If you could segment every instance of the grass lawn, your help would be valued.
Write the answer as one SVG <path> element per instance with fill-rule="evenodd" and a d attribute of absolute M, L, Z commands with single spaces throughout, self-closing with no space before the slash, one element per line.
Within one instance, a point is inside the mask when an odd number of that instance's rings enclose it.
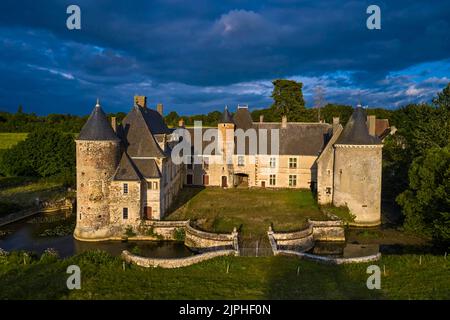
<path fill-rule="evenodd" d="M 41 180 L 33 179 L 23 180 L 19 177 L 17 181 L 12 178 L 0 178 L 0 214 L 7 214 L 25 208 L 33 206 L 36 202 L 37 197 L 41 200 L 54 199 L 60 198 L 66 195 L 67 191 L 62 186 L 60 182 L 42 179 Z M 4 181 L 5 186 L 1 187 Z"/>
<path fill-rule="evenodd" d="M 182 190 L 179 196 L 175 201 L 173 211 L 166 219 L 174 220 L 185 219 L 197 220 L 198 225 L 205 230 L 217 232 L 231 232 L 233 228 L 242 226 L 241 231 L 245 234 L 265 234 L 272 222 L 275 230 L 282 231 L 298 230 L 304 226 L 308 218 L 322 220 L 327 218 L 319 209 L 310 191 L 286 189 L 279 190 L 238 188 L 234 189 L 210 188 L 201 188 L 187 187 Z"/>
<path fill-rule="evenodd" d="M 0 149 L 8 149 L 10 148 L 27 137 L 28 133 L 0 133 Z"/>
<path fill-rule="evenodd" d="M 376 263 L 381 269 L 381 290 L 368 290 L 366 286 L 367 276 L 366 269 L 369 264 L 344 265 L 338 266 L 324 265 L 291 257 L 222 257 L 184 268 L 177 269 L 143 268 L 132 265 L 123 270 L 121 259 L 102 252 L 89 252 L 62 260 L 54 258 L 35 259 L 25 258 L 17 251 L 6 257 L 0 257 L 0 299 L 450 299 L 450 260 L 441 256 L 423 255 L 419 265 L 419 255 L 385 256 Z M 81 268 L 81 290 L 68 290 L 66 286 L 67 267 L 74 264 Z M 225 272 L 229 264 L 229 273 Z M 383 265 L 387 273 L 383 274 Z"/>

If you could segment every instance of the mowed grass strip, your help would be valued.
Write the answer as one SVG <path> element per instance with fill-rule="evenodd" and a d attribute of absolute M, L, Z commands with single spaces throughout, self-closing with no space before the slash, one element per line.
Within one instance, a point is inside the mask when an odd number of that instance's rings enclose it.
<path fill-rule="evenodd" d="M 28 134 L 29 133 L 0 133 L 0 150 L 3 149 L 8 149 L 15 145 L 19 142 L 25 140 Z"/>
<path fill-rule="evenodd" d="M 0 257 L 0 299 L 450 299 L 450 260 L 442 256 L 427 255 L 383 256 L 380 261 L 369 263 L 378 265 L 381 270 L 381 290 L 369 290 L 366 285 L 368 264 L 341 265 L 337 266 L 320 264 L 291 257 L 280 256 L 251 258 L 247 257 L 222 257 L 184 268 L 177 269 L 143 268 L 128 264 L 124 270 L 121 258 L 111 256 L 104 252 L 88 252 L 62 260 L 54 258 L 46 259 L 36 258 L 32 261 L 25 259 L 20 253 L 14 252 L 10 256 Z M 67 276 L 66 269 L 71 264 L 79 265 L 82 273 L 80 290 L 68 290 L 66 284 Z"/>
<path fill-rule="evenodd" d="M 322 220 L 327 218 L 319 209 L 312 194 L 309 190 L 280 189 L 279 190 L 271 189 L 247 188 L 225 189 L 214 187 L 205 188 L 185 187 L 176 200 L 171 212 L 166 219 L 173 220 L 186 219 L 197 220 L 199 226 L 209 231 L 220 232 L 231 232 L 233 228 L 242 226 L 242 232 L 249 234 L 262 234 L 267 232 L 269 225 L 273 224 L 275 230 L 282 231 L 298 230 L 304 227 L 308 218 Z"/>

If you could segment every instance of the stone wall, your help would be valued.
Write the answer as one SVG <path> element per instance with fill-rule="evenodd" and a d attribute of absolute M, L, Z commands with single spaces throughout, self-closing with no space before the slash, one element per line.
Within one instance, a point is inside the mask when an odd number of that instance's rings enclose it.
<path fill-rule="evenodd" d="M 355 221 L 351 225 L 370 226 L 379 225 L 381 221 L 381 181 L 382 159 L 382 145 L 361 146 L 335 145 L 335 160 L 333 204 L 338 207 L 343 206 L 348 207 L 351 213 L 356 216 Z"/>
<path fill-rule="evenodd" d="M 110 179 L 116 170 L 119 160 L 119 141 L 94 141 L 76 140 L 77 207 L 77 219 L 76 228 L 74 233 L 75 237 L 83 239 L 91 239 L 102 238 L 110 236 L 109 189 Z"/>
<path fill-rule="evenodd" d="M 333 195 L 333 186 L 334 154 L 334 150 L 333 145 L 341 133 L 343 129 L 341 125 L 338 125 L 335 130 L 332 137 L 322 152 L 317 160 L 317 200 L 320 205 L 326 205 L 332 203 Z"/>
<path fill-rule="evenodd" d="M 231 234 L 219 234 L 202 231 L 193 228 L 190 224 L 186 224 L 185 235 L 186 233 L 185 241 L 185 245 L 189 247 L 194 250 L 201 251 L 207 251 L 225 249 L 224 248 L 238 250 L 235 247 L 237 243 L 236 238 L 237 240 L 238 234 L 235 229 Z"/>
<path fill-rule="evenodd" d="M 381 253 L 377 253 L 372 255 L 357 257 L 346 257 L 338 258 L 334 257 L 322 256 L 301 252 L 289 250 L 278 250 L 278 255 L 293 255 L 302 258 L 318 262 L 329 264 L 333 264 L 337 265 L 342 264 L 359 263 L 363 263 L 375 261 L 379 260 L 381 257 Z"/>
<path fill-rule="evenodd" d="M 213 251 L 191 256 L 190 257 L 169 259 L 155 258 L 150 258 L 138 256 L 132 254 L 128 251 L 122 251 L 122 257 L 126 262 L 135 264 L 142 267 L 151 267 L 172 268 L 176 268 L 185 267 L 194 264 L 217 257 L 222 256 L 227 256 L 236 254 L 235 250 L 225 250 Z"/>
<path fill-rule="evenodd" d="M 315 241 L 345 241 L 345 231 L 342 221 L 316 221 L 308 220 L 308 226 L 304 229 L 296 232 L 276 233 L 269 229 L 268 236 L 270 241 L 274 242 L 274 244 L 271 243 L 272 249 L 276 255 L 274 250 L 283 249 L 294 249 L 302 252 L 307 251 L 314 247 Z"/>
<path fill-rule="evenodd" d="M 331 221 L 317 221 L 309 220 L 309 223 L 313 230 L 313 237 L 315 241 L 345 241 L 345 231 L 343 222 L 341 220 Z"/>

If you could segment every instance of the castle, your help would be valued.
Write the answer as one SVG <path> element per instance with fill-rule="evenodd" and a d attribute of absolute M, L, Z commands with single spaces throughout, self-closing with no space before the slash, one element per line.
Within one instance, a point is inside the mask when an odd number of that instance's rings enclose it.
<path fill-rule="evenodd" d="M 267 122 L 261 117 L 259 122 L 253 122 L 247 106 L 239 106 L 233 117 L 226 107 L 216 128 L 185 128 L 182 120 L 177 128 L 168 128 L 163 117 L 163 107 L 159 103 L 156 110 L 147 107 L 146 96 L 135 96 L 134 106 L 119 126 L 114 117 L 110 123 L 98 102 L 76 140 L 77 184 L 77 221 L 74 236 L 81 240 L 107 239 L 122 234 L 127 226 L 137 226 L 145 220 L 160 220 L 166 215 L 174 199 L 184 185 L 234 187 L 289 188 L 308 188 L 317 192 L 318 203 L 324 205 L 347 206 L 356 217 L 354 224 L 368 226 L 380 224 L 382 138 L 389 130 L 386 123 L 366 114 L 365 110 L 358 105 L 344 129 L 339 122 L 339 118 L 333 118 L 333 124 L 288 122 L 285 116 L 281 122 Z M 191 154 L 182 156 L 185 162 L 176 161 L 172 151 L 181 143 L 191 146 Z M 207 132 L 217 137 L 210 142 L 203 137 Z M 235 133 L 244 133 L 244 140 L 239 141 Z M 194 141 L 200 141 L 201 148 L 194 148 Z M 180 136 L 180 129 L 189 134 Z M 209 148 L 212 152 L 204 153 Z"/>

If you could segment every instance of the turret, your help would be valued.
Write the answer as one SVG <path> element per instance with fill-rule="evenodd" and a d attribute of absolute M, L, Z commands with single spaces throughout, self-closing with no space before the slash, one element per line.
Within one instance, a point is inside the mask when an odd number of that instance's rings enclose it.
<path fill-rule="evenodd" d="M 95 107 L 76 140 L 76 164 L 77 186 L 77 212 L 76 225 L 74 236 L 79 239 L 97 239 L 106 238 L 110 236 L 109 229 L 110 222 L 109 207 L 109 187 L 111 179 L 117 167 L 120 154 L 120 141 L 113 130 L 97 99 L 97 103 Z"/>
<path fill-rule="evenodd" d="M 344 129 L 334 144 L 334 181 L 333 204 L 336 206 L 347 206 L 352 214 L 356 216 L 354 224 L 362 226 L 372 226 L 381 224 L 381 185 L 382 163 L 382 142 L 375 136 L 370 135 L 366 123 L 366 113 L 364 109 L 358 106 L 354 111 Z"/>

